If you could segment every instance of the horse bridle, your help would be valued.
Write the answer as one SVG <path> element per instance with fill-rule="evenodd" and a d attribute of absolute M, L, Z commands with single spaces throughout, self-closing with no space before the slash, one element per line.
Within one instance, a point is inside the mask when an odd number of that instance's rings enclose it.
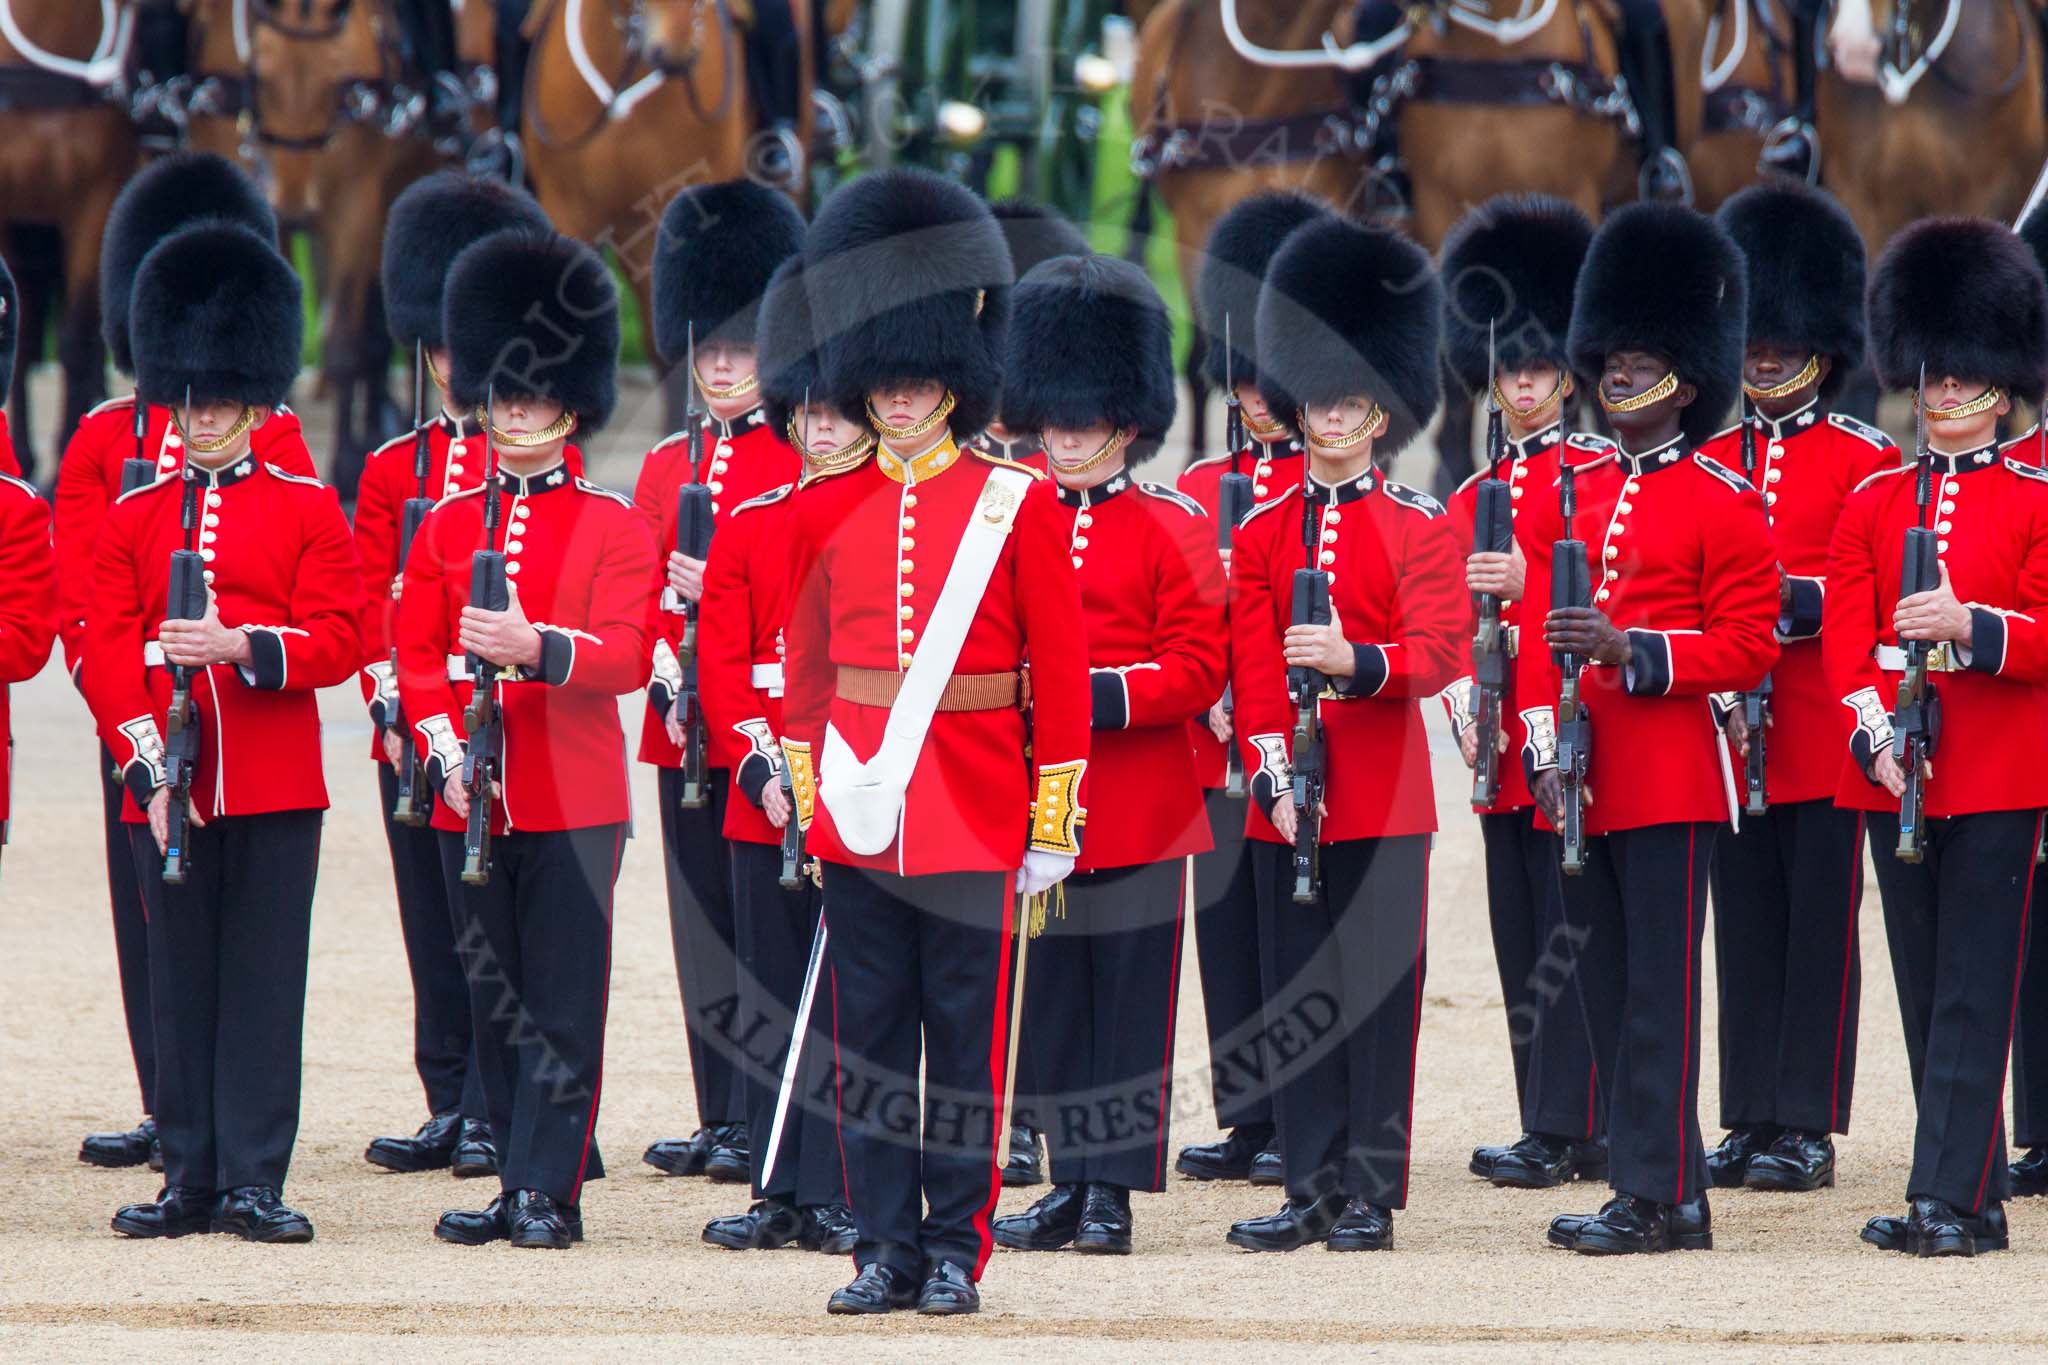
<path fill-rule="evenodd" d="M 417 115 L 398 97 L 402 88 L 393 73 L 396 69 L 395 55 L 380 31 L 376 43 L 382 69 L 374 76 L 336 75 L 338 95 L 326 122 L 315 134 L 289 135 L 264 127 L 262 86 L 252 53 L 243 81 L 251 135 L 258 146 L 283 151 L 320 152 L 329 146 L 343 122 L 368 123 L 381 108 L 392 107 L 380 131 L 390 136 L 405 132 Z M 295 5 L 302 19 L 313 18 L 313 0 L 251 0 L 249 14 L 252 26 L 265 28 L 294 44 L 333 42 L 343 36 L 357 0 L 340 0 L 321 22 L 293 24 L 284 13 Z"/>
<path fill-rule="evenodd" d="M 641 6 L 636 3 L 622 22 L 613 11 L 610 19 L 623 38 L 623 58 L 619 69 L 608 74 L 607 82 L 615 97 L 632 82 L 636 68 L 644 66 L 683 83 L 687 99 L 700 122 L 722 123 L 732 109 L 736 61 L 740 58 L 733 42 L 733 21 L 725 0 L 691 0 L 693 42 L 687 55 L 678 61 L 656 62 L 646 51 L 646 24 Z M 532 88 L 541 67 L 537 61 L 529 63 L 526 74 L 528 88 L 523 105 L 537 141 L 557 151 L 576 150 L 589 144 L 614 120 L 613 106 L 594 90 L 602 105 L 591 123 L 565 139 L 546 126 Z M 715 109 L 706 110 L 696 86 L 695 69 L 704 48 L 704 7 L 714 8 L 718 21 L 720 42 L 726 53 L 720 96 Z M 539 34 L 548 33 L 563 0 L 549 0 L 546 8 L 529 31 Z M 565 14 L 564 25 L 573 21 Z"/>
<path fill-rule="evenodd" d="M 1945 50 L 1928 61 L 1926 71 L 1959 97 L 1976 100 L 1997 100 L 2009 95 L 2024 77 L 2027 60 L 2026 30 L 2034 20 L 2025 0 L 2011 0 L 2011 8 L 2020 29 L 2021 40 L 2017 43 L 2013 66 L 1998 82 L 1984 89 L 1973 88 L 1950 73 L 1942 60 L 1947 54 Z M 1893 9 L 1884 38 L 1883 62 L 1901 75 L 1909 71 L 1925 54 L 1925 31 L 1910 18 L 1916 0 L 1893 0 Z M 1964 4 L 1967 0 L 1947 0 L 1942 14 Z"/>

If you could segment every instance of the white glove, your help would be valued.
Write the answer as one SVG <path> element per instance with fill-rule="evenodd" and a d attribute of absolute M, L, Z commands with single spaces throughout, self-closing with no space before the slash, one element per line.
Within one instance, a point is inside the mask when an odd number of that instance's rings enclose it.
<path fill-rule="evenodd" d="M 1028 849 L 1017 875 L 1019 893 L 1026 896 L 1036 895 L 1048 890 L 1066 878 L 1073 870 L 1076 861 L 1073 856 Z"/>

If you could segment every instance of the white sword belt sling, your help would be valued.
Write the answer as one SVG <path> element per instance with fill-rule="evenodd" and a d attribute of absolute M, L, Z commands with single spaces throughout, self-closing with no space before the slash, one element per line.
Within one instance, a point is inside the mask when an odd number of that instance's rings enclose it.
<path fill-rule="evenodd" d="M 1033 476 L 1025 471 L 997 468 L 990 471 L 918 649 L 892 705 L 879 748 L 867 762 L 858 760 L 843 737 L 828 722 L 819 763 L 818 797 L 832 814 L 835 829 L 846 850 L 865 857 L 882 853 L 897 839 L 907 786 L 994 567 Z"/>

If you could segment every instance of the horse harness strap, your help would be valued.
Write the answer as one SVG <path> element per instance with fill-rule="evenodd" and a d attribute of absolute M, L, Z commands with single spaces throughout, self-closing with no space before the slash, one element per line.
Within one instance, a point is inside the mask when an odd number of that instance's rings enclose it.
<path fill-rule="evenodd" d="M 0 66 L 0 112 L 39 112 L 89 109 L 109 103 L 107 92 L 74 77 L 25 65 Z"/>

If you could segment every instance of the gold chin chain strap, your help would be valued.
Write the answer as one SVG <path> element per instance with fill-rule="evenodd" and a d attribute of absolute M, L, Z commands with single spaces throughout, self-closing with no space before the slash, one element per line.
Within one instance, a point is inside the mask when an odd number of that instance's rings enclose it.
<path fill-rule="evenodd" d="M 492 442 L 502 447 L 527 448 L 543 446 L 572 434 L 577 429 L 577 418 L 575 412 L 565 410 L 561 417 L 544 429 L 530 433 L 505 433 L 491 424 L 488 413 L 479 408 L 478 420 Z"/>
<path fill-rule="evenodd" d="M 1262 423 L 1240 408 L 1240 416 L 1248 434 L 1258 441 L 1270 442 L 1284 436 L 1288 430 L 1284 420 L 1274 419 Z"/>
<path fill-rule="evenodd" d="M 1742 385 L 1744 394 L 1752 401 L 1769 402 L 1789 397 L 1817 380 L 1820 372 L 1820 356 L 1816 353 L 1810 357 L 1801 370 L 1790 379 L 1772 387 L 1764 388 L 1753 386 L 1746 381 Z"/>
<path fill-rule="evenodd" d="M 449 389 L 449 385 L 445 377 L 439 371 L 432 358 L 432 351 L 422 346 L 421 353 L 429 377 L 436 387 L 445 393 Z"/>
<path fill-rule="evenodd" d="M 1603 388 L 1600 397 L 1602 407 L 1608 414 L 1626 414 L 1640 411 L 1654 405 L 1675 393 L 1679 382 L 1675 371 L 1671 371 L 1642 393 L 1621 399 L 1609 399 Z"/>
<path fill-rule="evenodd" d="M 1367 439 L 1385 415 L 1385 409 L 1375 401 L 1367 414 L 1353 429 L 1335 438 L 1312 437 L 1314 444 L 1326 450 L 1339 450 L 1351 447 Z M 1310 431 L 1305 412 L 1297 413 L 1304 435 Z"/>
<path fill-rule="evenodd" d="M 891 427 L 876 411 L 871 399 L 867 402 L 866 409 L 869 422 L 881 436 L 892 441 L 912 440 L 924 436 L 946 421 L 957 405 L 957 396 L 948 387 L 938 405 L 930 415 L 906 427 Z"/>
<path fill-rule="evenodd" d="M 1129 443 L 1133 433 L 1128 429 L 1117 429 L 1103 446 L 1077 465 L 1065 465 L 1053 460 L 1054 467 L 1061 473 L 1071 475 L 1083 474 L 1097 468 L 1113 457 Z M 1052 457 L 1048 451 L 1048 461 Z"/>
<path fill-rule="evenodd" d="M 190 452 L 203 455 L 216 453 L 227 448 L 239 439 L 257 423 L 258 408 L 244 404 L 236 420 L 224 434 L 210 440 L 201 439 L 184 430 L 180 423 L 180 434 Z"/>
<path fill-rule="evenodd" d="M 758 386 L 758 371 L 731 385 L 722 388 L 711 384 L 702 377 L 701 372 L 693 371 L 693 377 L 700 391 L 707 400 L 722 402 L 737 398 L 753 391 Z"/>
<path fill-rule="evenodd" d="M 868 457 L 878 442 L 872 431 L 862 433 L 850 444 L 838 450 L 822 453 L 816 452 L 803 441 L 798 416 L 793 413 L 787 424 L 787 437 L 790 445 L 798 451 L 807 474 L 831 473 L 852 467 Z"/>
<path fill-rule="evenodd" d="M 2002 389 L 1993 385 L 1978 397 L 1948 409 L 1925 408 L 1926 419 L 1931 422 L 1952 422 L 1966 420 L 1993 408 L 2004 396 Z M 1916 397 L 1916 402 L 1924 406 L 1924 399 Z"/>
<path fill-rule="evenodd" d="M 1507 412 L 1513 413 L 1517 420 L 1524 423 L 1530 423 L 1545 417 L 1562 405 L 1563 400 L 1573 392 L 1573 382 L 1569 373 L 1564 372 L 1548 397 L 1541 400 L 1526 412 L 1517 411 L 1500 387 L 1497 377 L 1493 383 L 1493 396 L 1496 403 Z"/>

